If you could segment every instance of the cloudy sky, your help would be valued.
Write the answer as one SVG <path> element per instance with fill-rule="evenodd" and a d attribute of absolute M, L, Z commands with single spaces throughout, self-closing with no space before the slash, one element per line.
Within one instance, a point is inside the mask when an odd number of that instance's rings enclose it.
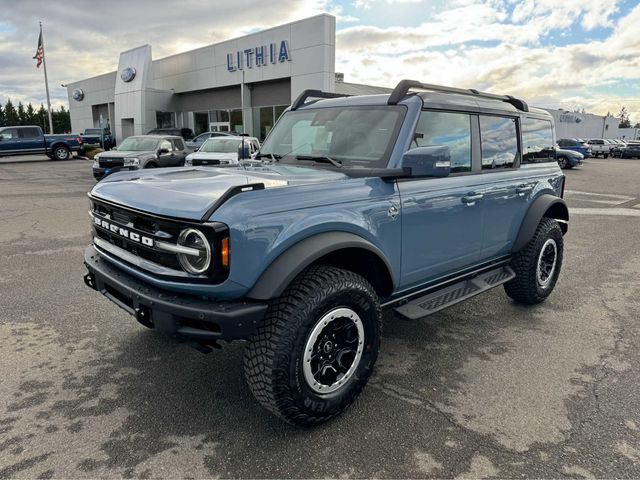
<path fill-rule="evenodd" d="M 43 20 L 50 87 L 53 105 L 66 104 L 66 91 L 61 84 L 116 70 L 119 52 L 146 43 L 152 44 L 154 58 L 159 58 L 323 12 L 337 16 L 336 71 L 345 72 L 345 81 L 392 87 L 400 78 L 413 78 L 428 82 L 511 94 L 524 97 L 537 106 L 585 109 L 595 113 L 618 113 L 623 104 L 630 111 L 633 122 L 640 122 L 640 0 L 490 0 L 483 2 L 468 0 L 236 0 L 232 1 L 170 0 L 137 1 L 113 0 L 102 2 L 67 0 L 61 3 L 41 0 L 0 0 L 0 103 L 7 100 L 40 103 L 45 99 L 41 69 L 37 70 L 33 58 L 37 44 L 38 21 Z"/>

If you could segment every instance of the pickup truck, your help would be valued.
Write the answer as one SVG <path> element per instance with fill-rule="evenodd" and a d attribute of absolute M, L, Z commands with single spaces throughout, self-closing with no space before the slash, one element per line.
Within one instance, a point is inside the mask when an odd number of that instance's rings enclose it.
<path fill-rule="evenodd" d="M 417 320 L 501 285 L 512 300 L 526 306 L 542 303 L 553 291 L 561 271 L 569 211 L 562 197 L 566 180 L 553 154 L 554 130 L 552 115 L 515 97 L 402 80 L 390 94 L 346 97 L 315 90 L 303 91 L 279 119 L 254 158 L 229 168 L 187 167 L 112 173 L 90 191 L 90 217 L 93 240 L 84 253 L 85 283 L 147 327 L 189 342 L 205 353 L 220 341 L 245 340 L 244 374 L 253 396 L 267 409 L 292 424 L 316 425 L 340 415 L 363 390 L 372 372 L 380 349 L 383 308 L 395 311 L 391 321 Z"/>
<path fill-rule="evenodd" d="M 586 143 L 591 149 L 591 153 L 595 159 L 601 154 L 604 159 L 608 158 L 611 153 L 611 146 L 602 139 L 589 139 Z"/>
<path fill-rule="evenodd" d="M 109 150 L 115 146 L 115 140 L 111 134 L 109 130 L 105 129 L 97 128 L 88 128 L 81 134 L 83 141 L 85 147 L 89 145 L 97 145 L 105 150 Z"/>
<path fill-rule="evenodd" d="M 66 160 L 71 158 L 72 152 L 76 152 L 80 151 L 83 145 L 83 141 L 81 137 L 75 134 L 51 135 L 45 135 L 39 126 L 9 126 L 0 128 L 0 156 L 9 156 L 27 154 L 46 154 L 49 158 L 57 160 Z"/>

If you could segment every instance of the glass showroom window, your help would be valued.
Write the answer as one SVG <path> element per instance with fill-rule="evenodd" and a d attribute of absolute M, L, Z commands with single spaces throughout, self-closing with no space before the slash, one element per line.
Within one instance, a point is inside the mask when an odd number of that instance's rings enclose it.
<path fill-rule="evenodd" d="M 156 111 L 156 120 L 157 128 L 168 128 L 175 127 L 175 116 L 174 112 L 166 112 Z"/>

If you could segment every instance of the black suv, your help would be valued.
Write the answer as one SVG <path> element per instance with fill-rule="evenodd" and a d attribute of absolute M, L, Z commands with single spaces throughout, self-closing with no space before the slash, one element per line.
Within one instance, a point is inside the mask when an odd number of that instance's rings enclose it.
<path fill-rule="evenodd" d="M 170 127 L 172 128 L 158 128 L 150 130 L 146 135 L 168 135 L 179 136 L 186 140 L 191 140 L 194 136 L 193 131 L 189 128 L 176 128 Z"/>

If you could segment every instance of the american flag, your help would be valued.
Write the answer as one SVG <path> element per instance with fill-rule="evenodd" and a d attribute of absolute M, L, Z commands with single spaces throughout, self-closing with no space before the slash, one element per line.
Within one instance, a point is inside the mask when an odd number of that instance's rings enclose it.
<path fill-rule="evenodd" d="M 42 35 L 42 31 L 40 31 L 37 50 L 35 56 L 32 58 L 37 60 L 37 68 L 39 68 L 43 61 L 43 57 L 44 55 L 43 50 Z"/>

